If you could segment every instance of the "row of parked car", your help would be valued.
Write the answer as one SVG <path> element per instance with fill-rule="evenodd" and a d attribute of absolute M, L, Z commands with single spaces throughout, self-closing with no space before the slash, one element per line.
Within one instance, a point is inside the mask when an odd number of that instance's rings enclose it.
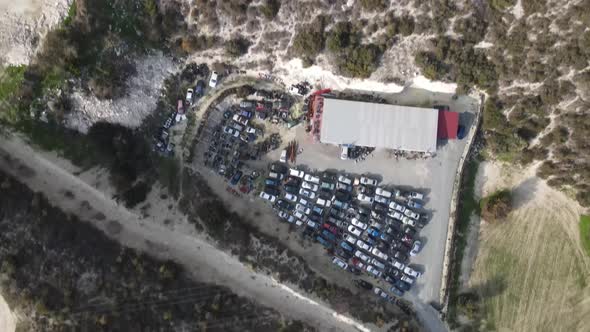
<path fill-rule="evenodd" d="M 298 227 L 304 228 L 304 233 L 308 234 L 334 254 L 333 263 L 341 268 L 358 273 L 364 271 L 375 278 L 382 278 L 389 282 L 399 295 L 408 290 L 420 273 L 406 265 L 410 257 L 418 254 L 421 249 L 421 242 L 417 239 L 418 229 L 424 226 L 426 219 L 417 210 L 422 208 L 424 195 L 416 191 L 405 192 L 378 186 L 378 180 L 366 176 L 352 177 L 325 172 L 319 175 L 305 172 L 295 168 L 290 169 L 284 164 L 276 163 L 271 165 L 265 184 L 264 190 L 260 193 L 260 197 L 274 204 L 280 218 Z"/>

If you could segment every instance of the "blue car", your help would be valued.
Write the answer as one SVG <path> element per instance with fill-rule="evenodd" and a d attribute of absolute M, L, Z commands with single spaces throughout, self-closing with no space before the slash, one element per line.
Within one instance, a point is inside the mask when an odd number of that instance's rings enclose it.
<path fill-rule="evenodd" d="M 395 286 L 393 286 L 390 288 L 390 292 L 394 294 L 399 297 L 402 297 L 404 295 L 404 291 L 402 290 L 401 290 Z"/>
<path fill-rule="evenodd" d="M 265 180 L 265 184 L 266 186 L 277 187 L 279 186 L 279 181 L 275 179 L 271 179 L 269 178 Z"/>
<path fill-rule="evenodd" d="M 393 287 L 396 288 L 397 288 L 402 291 L 407 291 L 409 290 L 411 286 L 407 283 L 403 281 L 399 280 L 397 280 Z"/>
<path fill-rule="evenodd" d="M 230 181 L 231 185 L 236 185 L 239 181 L 241 178 L 243 174 L 242 171 L 237 171 L 232 177 Z"/>
<path fill-rule="evenodd" d="M 367 234 L 372 237 L 374 238 L 378 238 L 380 234 L 379 230 L 373 227 L 371 227 L 367 230 Z"/>
<path fill-rule="evenodd" d="M 347 242 L 346 241 L 342 241 L 340 245 L 344 250 L 351 252 L 353 252 L 354 248 Z"/>
<path fill-rule="evenodd" d="M 421 209 L 423 206 L 420 202 L 412 200 L 410 202 L 409 200 L 408 206 L 411 208 L 417 209 Z"/>
<path fill-rule="evenodd" d="M 316 238 L 317 241 L 325 247 L 329 249 L 330 247 L 331 249 L 332 245 L 330 242 L 318 235 Z"/>
<path fill-rule="evenodd" d="M 321 235 L 329 241 L 331 242 L 335 242 L 336 240 L 336 239 L 335 235 L 327 230 L 324 229 L 321 234 Z"/>
<path fill-rule="evenodd" d="M 239 113 L 240 115 L 245 117 L 249 119 L 252 118 L 253 114 L 253 112 L 242 109 Z"/>

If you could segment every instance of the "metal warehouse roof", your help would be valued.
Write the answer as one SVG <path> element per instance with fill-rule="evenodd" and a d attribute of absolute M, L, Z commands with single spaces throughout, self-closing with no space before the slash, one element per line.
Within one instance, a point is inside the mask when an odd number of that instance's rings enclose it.
<path fill-rule="evenodd" d="M 346 144 L 411 151 L 430 152 L 436 152 L 438 115 L 438 110 L 434 109 L 381 104 L 325 98 L 323 108 L 320 142 L 324 143 L 337 144 Z"/>

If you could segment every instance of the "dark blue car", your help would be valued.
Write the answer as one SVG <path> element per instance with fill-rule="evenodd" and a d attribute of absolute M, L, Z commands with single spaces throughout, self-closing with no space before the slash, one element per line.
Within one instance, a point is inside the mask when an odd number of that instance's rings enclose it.
<path fill-rule="evenodd" d="M 237 171 L 232 177 L 230 181 L 231 185 L 236 185 L 242 177 L 243 173 L 242 171 Z"/>
<path fill-rule="evenodd" d="M 321 235 L 329 241 L 331 242 L 335 242 L 336 240 L 336 239 L 335 235 L 327 230 L 324 229 L 321 234 Z"/>
<path fill-rule="evenodd" d="M 329 249 L 330 247 L 331 249 L 332 245 L 330 242 L 318 235 L 316 238 L 317 241 L 325 247 Z"/>
<path fill-rule="evenodd" d="M 279 185 L 279 181 L 275 179 L 273 179 L 267 178 L 265 181 L 265 185 L 267 186 L 278 187 Z"/>

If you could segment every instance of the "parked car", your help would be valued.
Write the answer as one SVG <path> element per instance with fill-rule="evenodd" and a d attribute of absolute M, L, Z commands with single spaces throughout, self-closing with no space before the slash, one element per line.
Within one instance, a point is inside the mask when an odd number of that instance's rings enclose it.
<path fill-rule="evenodd" d="M 292 168 L 289 171 L 289 175 L 292 176 L 299 178 L 303 178 L 305 174 L 305 172 L 304 171 Z"/>
<path fill-rule="evenodd" d="M 424 195 L 422 193 L 416 192 L 410 192 L 408 195 L 409 198 L 412 199 L 418 200 L 422 200 L 424 199 Z"/>
<path fill-rule="evenodd" d="M 279 211 L 278 215 L 280 219 L 287 220 L 289 216 L 289 215 L 286 211 L 280 210 L 282 211 Z"/>
<path fill-rule="evenodd" d="M 409 209 L 406 209 L 404 213 L 407 216 L 415 220 L 418 220 L 420 217 L 421 216 L 417 213 Z"/>
<path fill-rule="evenodd" d="M 392 197 L 392 193 L 384 189 L 380 188 L 376 188 L 375 192 L 377 196 L 378 195 L 389 199 L 390 198 Z"/>
<path fill-rule="evenodd" d="M 402 221 L 403 217 L 404 217 L 401 213 L 397 211 L 393 211 L 393 212 L 388 213 L 388 216 L 396 220 L 401 221 Z"/>
<path fill-rule="evenodd" d="M 297 194 L 298 192 L 298 187 L 294 185 L 290 185 L 288 184 L 283 187 L 286 193 L 287 192 L 293 194 Z"/>
<path fill-rule="evenodd" d="M 328 182 L 322 182 L 320 188 L 325 191 L 333 191 L 335 188 L 335 184 Z"/>
<path fill-rule="evenodd" d="M 343 235 L 343 239 L 348 242 L 354 245 L 356 242 L 357 240 L 358 239 L 350 234 L 346 233 L 344 234 Z"/>
<path fill-rule="evenodd" d="M 293 215 L 295 217 L 303 222 L 307 222 L 308 221 L 308 217 L 301 211 L 298 210 L 294 212 Z"/>
<path fill-rule="evenodd" d="M 218 82 L 218 73 L 215 71 L 213 71 L 210 78 L 209 82 L 209 86 L 212 88 L 215 88 Z"/>
<path fill-rule="evenodd" d="M 338 235 L 340 230 L 334 225 L 332 225 L 328 223 L 325 223 L 321 226 L 324 228 L 328 230 L 333 233 L 333 234 Z"/>
<path fill-rule="evenodd" d="M 230 184 L 233 185 L 239 184 L 238 183 L 241 178 L 243 174 L 243 172 L 239 170 L 231 177 Z"/>
<path fill-rule="evenodd" d="M 316 222 L 309 220 L 306 221 L 307 225 L 313 229 L 315 229 L 319 228 L 319 224 L 316 223 Z"/>
<path fill-rule="evenodd" d="M 410 200 L 408 203 L 408 206 L 411 208 L 416 209 L 420 209 L 424 206 L 419 202 L 414 200 Z"/>
<path fill-rule="evenodd" d="M 351 220 L 351 224 L 363 230 L 366 230 L 368 226 L 368 225 L 362 222 L 358 219 L 356 218 L 352 218 Z"/>
<path fill-rule="evenodd" d="M 336 240 L 336 236 L 332 233 L 327 230 L 324 229 L 321 233 L 322 237 L 323 237 L 331 242 L 335 242 Z"/>
<path fill-rule="evenodd" d="M 406 291 L 410 290 L 411 286 L 407 283 L 400 280 L 398 280 L 394 286 L 402 291 Z"/>
<path fill-rule="evenodd" d="M 421 241 L 415 241 L 412 246 L 412 248 L 410 252 L 410 256 L 416 256 L 420 251 L 422 247 L 422 245 Z"/>
<path fill-rule="evenodd" d="M 320 178 L 316 176 L 314 176 L 310 174 L 306 174 L 304 177 L 304 180 L 311 183 L 319 185 L 320 183 Z"/>
<path fill-rule="evenodd" d="M 301 185 L 302 188 L 311 190 L 312 191 L 318 191 L 319 188 L 317 184 L 305 181 L 303 181 L 303 183 Z"/>
<path fill-rule="evenodd" d="M 330 200 L 326 200 L 321 198 L 318 198 L 316 202 L 317 205 L 324 207 L 330 207 L 332 203 Z"/>
<path fill-rule="evenodd" d="M 284 174 L 271 171 L 272 172 L 269 172 L 268 178 L 274 179 L 281 180 L 284 178 Z"/>
<path fill-rule="evenodd" d="M 359 236 L 361 235 L 361 230 L 351 225 L 348 228 L 348 232 L 353 235 L 358 237 Z"/>
<path fill-rule="evenodd" d="M 372 226 L 373 227 L 369 227 L 367 231 L 367 235 L 372 237 L 374 238 L 378 238 L 380 233 L 379 230 Z"/>
<path fill-rule="evenodd" d="M 266 180 L 265 178 L 265 185 L 267 186 L 276 187 L 280 185 L 280 182 L 278 180 L 274 179 L 267 178 Z"/>
<path fill-rule="evenodd" d="M 373 266 L 372 265 L 368 265 L 366 269 L 367 272 L 371 275 L 377 278 L 379 278 L 382 276 L 382 272 Z"/>
<path fill-rule="evenodd" d="M 357 199 L 361 202 L 372 204 L 374 200 L 373 197 L 368 196 L 364 194 L 361 193 L 357 195 Z"/>
<path fill-rule="evenodd" d="M 351 253 L 352 253 L 354 249 L 348 242 L 344 241 L 342 241 L 341 244 L 340 244 L 343 249 Z"/>
<path fill-rule="evenodd" d="M 378 183 L 378 181 L 374 179 L 369 178 L 364 176 L 363 175 L 360 179 L 360 183 L 363 185 L 376 186 Z"/>
<path fill-rule="evenodd" d="M 376 295 L 381 298 L 387 300 L 389 297 L 389 295 L 380 288 L 379 287 L 375 287 L 374 290 L 375 295 Z"/>
<path fill-rule="evenodd" d="M 401 251 L 395 251 L 393 254 L 393 256 L 394 258 L 403 262 L 407 262 L 409 257 L 408 256 L 408 255 Z"/>
<path fill-rule="evenodd" d="M 372 248 L 373 247 L 363 241 L 359 239 L 356 244 L 359 248 L 368 251 L 366 252 L 370 252 Z"/>
<path fill-rule="evenodd" d="M 342 160 L 346 160 L 348 159 L 348 155 L 349 147 L 344 145 L 341 145 L 340 159 Z"/>
<path fill-rule="evenodd" d="M 395 286 L 393 286 L 390 288 L 390 292 L 394 294 L 399 297 L 402 297 L 404 295 L 404 291 L 400 289 Z"/>
<path fill-rule="evenodd" d="M 399 270 L 404 270 L 405 266 L 406 267 L 404 263 L 396 259 L 392 258 L 390 258 L 389 261 L 390 264 L 394 267 Z"/>
<path fill-rule="evenodd" d="M 374 196 L 374 201 L 382 204 L 387 205 L 389 203 L 389 199 L 386 199 L 388 198 L 381 196 L 378 195 Z"/>
<path fill-rule="evenodd" d="M 353 189 L 351 185 L 348 185 L 341 182 L 338 182 L 336 185 L 336 190 L 344 192 L 348 192 L 348 193 L 352 192 L 352 188 Z"/>
<path fill-rule="evenodd" d="M 285 199 L 291 202 L 297 202 L 298 198 L 297 196 L 290 193 L 286 193 L 284 197 L 285 197 Z"/>
<path fill-rule="evenodd" d="M 279 160 L 281 162 L 286 163 L 287 161 L 287 150 L 285 149 L 283 150 L 282 150 Z"/>
<path fill-rule="evenodd" d="M 186 100 L 186 102 L 190 105 L 192 105 L 193 101 L 194 90 L 192 88 L 188 88 L 190 89 L 187 89 Z"/>
<path fill-rule="evenodd" d="M 199 97 L 203 96 L 205 87 L 205 82 L 201 80 L 199 80 L 196 85 L 194 90 L 195 96 Z"/>
<path fill-rule="evenodd" d="M 413 284 L 415 280 L 412 278 L 406 275 L 402 275 L 400 278 L 400 280 L 409 284 L 410 285 L 412 285 Z"/>
<path fill-rule="evenodd" d="M 228 126 L 224 126 L 223 128 L 223 132 L 237 138 L 241 134 L 237 130 L 233 128 Z"/>
<path fill-rule="evenodd" d="M 299 203 L 297 204 L 296 205 L 296 210 L 299 211 L 303 212 L 304 214 L 309 215 L 311 213 L 311 209 Z"/>
<path fill-rule="evenodd" d="M 403 272 L 407 275 L 414 278 L 418 278 L 422 276 L 422 273 L 413 269 L 412 268 L 408 266 L 403 269 Z"/>
<path fill-rule="evenodd" d="M 342 175 L 341 174 L 338 178 L 338 182 L 348 185 L 352 185 L 352 180 Z"/>
<path fill-rule="evenodd" d="M 373 289 L 373 285 L 370 283 L 364 280 L 360 279 L 357 279 L 353 280 L 353 282 L 357 287 L 366 289 L 367 290 L 371 290 Z"/>
<path fill-rule="evenodd" d="M 385 264 L 381 263 L 380 261 L 375 258 L 373 258 L 370 263 L 378 269 L 383 270 L 385 269 Z"/>
<path fill-rule="evenodd" d="M 309 190 L 302 188 L 299 190 L 299 194 L 302 196 L 306 197 L 310 199 L 314 199 L 316 196 L 317 195 L 313 192 Z"/>
<path fill-rule="evenodd" d="M 373 255 L 384 261 L 387 261 L 388 259 L 388 255 L 382 252 L 377 248 L 373 248 L 371 252 Z"/>
<path fill-rule="evenodd" d="M 370 257 L 361 251 L 360 250 L 356 250 L 354 253 L 354 256 L 358 258 L 364 262 L 366 262 L 370 261 Z"/>
<path fill-rule="evenodd" d="M 319 235 L 316 238 L 316 240 L 326 248 L 328 249 L 332 247 L 332 243 L 325 239 Z"/>
<path fill-rule="evenodd" d="M 233 121 L 241 125 L 240 128 L 241 128 L 240 131 L 243 131 L 244 127 L 241 126 L 247 126 L 249 122 L 249 120 L 245 117 L 242 116 L 238 114 L 234 114 L 232 118 Z"/>
<path fill-rule="evenodd" d="M 411 219 L 408 217 L 404 216 L 402 219 L 402 223 L 409 226 L 415 227 L 417 226 L 417 222 L 413 219 Z"/>
<path fill-rule="evenodd" d="M 239 105 L 240 108 L 244 108 L 247 109 L 255 107 L 255 102 L 250 100 L 242 100 Z"/>
<path fill-rule="evenodd" d="M 277 196 L 271 195 L 265 192 L 261 192 L 259 197 L 263 199 L 272 202 L 270 203 L 275 202 Z"/>

